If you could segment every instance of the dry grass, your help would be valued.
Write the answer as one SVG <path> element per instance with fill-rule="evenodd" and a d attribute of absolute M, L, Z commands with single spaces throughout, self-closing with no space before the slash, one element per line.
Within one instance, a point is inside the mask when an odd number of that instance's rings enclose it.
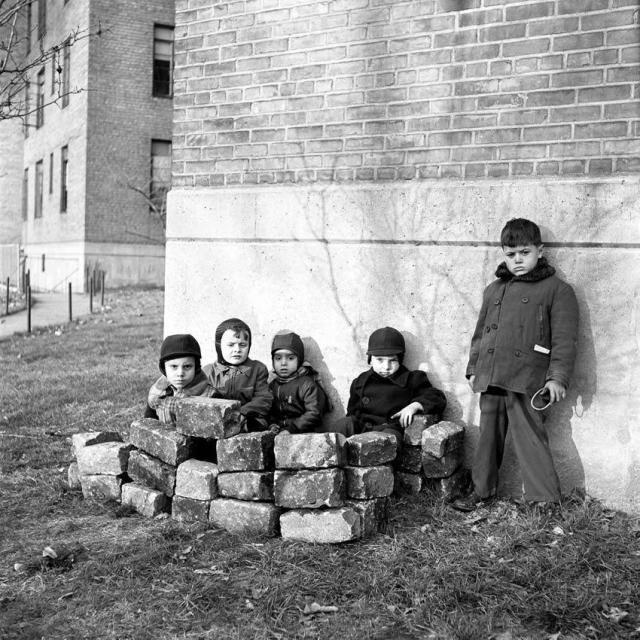
<path fill-rule="evenodd" d="M 426 496 L 395 501 L 387 532 L 367 541 L 336 546 L 307 545 L 280 540 L 247 540 L 201 525 L 181 525 L 170 520 L 147 520 L 110 504 L 89 503 L 66 486 L 66 469 L 70 459 L 68 436 L 82 430 L 126 428 L 140 414 L 148 385 L 155 375 L 156 352 L 161 336 L 162 301 L 160 292 L 114 292 L 108 299 L 109 308 L 85 323 L 4 342 L 0 362 L 4 374 L 0 397 L 0 637 L 4 639 L 76 638 L 107 639 L 273 639 L 322 638 L 396 640 L 411 639 L 640 638 L 638 582 L 640 577 L 640 534 L 637 520 L 590 500 L 568 503 L 557 513 L 538 512 L 503 501 L 469 519 Z M 44 567 L 41 554 L 45 546 L 82 546 L 86 551 L 73 564 Z M 337 613 L 309 616 L 302 612 L 307 602 L 337 606 Z M 23 563 L 25 571 L 14 572 L 15 562 Z"/>

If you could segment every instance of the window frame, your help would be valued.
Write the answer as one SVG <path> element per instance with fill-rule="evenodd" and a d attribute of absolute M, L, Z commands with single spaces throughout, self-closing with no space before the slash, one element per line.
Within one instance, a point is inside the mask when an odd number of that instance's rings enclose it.
<path fill-rule="evenodd" d="M 68 145 L 63 145 L 60 154 L 61 159 L 60 166 L 60 213 L 66 213 L 68 208 L 68 166 L 69 162 L 68 157 Z"/>
<path fill-rule="evenodd" d="M 38 72 L 36 77 L 37 81 L 36 85 L 37 89 L 36 98 L 36 121 L 35 125 L 37 130 L 44 125 L 44 114 L 45 92 L 45 67 L 43 66 Z"/>
<path fill-rule="evenodd" d="M 22 188 L 22 220 L 27 222 L 28 218 L 28 201 L 29 179 L 29 170 L 27 166 L 23 171 Z"/>
<path fill-rule="evenodd" d="M 47 10 L 46 4 L 46 0 L 37 0 L 38 6 L 37 8 L 38 12 L 38 26 L 37 28 L 38 40 L 42 40 L 46 34 Z"/>
<path fill-rule="evenodd" d="M 69 104 L 70 84 L 70 66 L 71 52 L 70 39 L 67 39 L 63 45 L 63 56 L 62 69 L 61 88 L 62 96 L 61 105 L 63 109 Z"/>
<path fill-rule="evenodd" d="M 152 52 L 153 58 L 152 81 L 152 95 L 155 97 L 173 99 L 173 91 L 175 48 L 175 26 L 158 23 L 154 23 L 153 28 L 153 47 Z M 170 53 L 168 57 L 168 68 L 164 66 L 167 61 L 166 54 L 161 54 L 157 51 L 160 44 L 170 43 Z M 171 39 L 161 38 L 160 35 L 162 30 L 171 30 Z M 168 79 L 161 79 L 160 76 L 168 73 Z M 166 90 L 162 89 L 166 84 Z"/>
<path fill-rule="evenodd" d="M 43 159 L 37 161 L 35 165 L 34 186 L 34 219 L 42 218 L 43 214 L 43 202 L 44 180 L 44 168 Z"/>

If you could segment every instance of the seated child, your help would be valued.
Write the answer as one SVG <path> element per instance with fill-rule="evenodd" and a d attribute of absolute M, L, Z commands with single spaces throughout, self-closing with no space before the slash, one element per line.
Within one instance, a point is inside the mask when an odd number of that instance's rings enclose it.
<path fill-rule="evenodd" d="M 251 331 L 247 324 L 236 318 L 224 320 L 215 330 L 215 345 L 218 358 L 214 363 L 206 365 L 203 370 L 213 388 L 212 397 L 239 400 L 241 404 L 240 411 L 248 431 L 259 431 L 268 429 L 267 416 L 271 407 L 272 396 L 268 386 L 268 371 L 266 366 L 261 362 L 248 358 L 251 342 Z"/>
<path fill-rule="evenodd" d="M 175 334 L 168 336 L 163 340 L 160 351 L 159 368 L 163 375 L 157 380 L 151 388 L 148 395 L 148 402 L 144 417 L 159 419 L 163 423 L 170 424 L 175 421 L 175 399 L 180 397 L 195 396 L 210 396 L 212 388 L 200 367 L 201 351 L 197 341 L 191 334 Z"/>
<path fill-rule="evenodd" d="M 275 335 L 271 348 L 273 367 L 273 378 L 269 385 L 273 397 L 273 401 L 269 418 L 271 431 L 275 433 L 282 431 L 293 433 L 314 432 L 320 425 L 322 416 L 327 410 L 328 404 L 327 397 L 318 380 L 318 374 L 304 358 L 304 344 L 297 333 L 282 332 Z"/>
<path fill-rule="evenodd" d="M 347 417 L 352 425 L 352 433 L 360 433 L 370 431 L 380 431 L 395 434 L 398 440 L 398 445 L 402 445 L 404 428 L 410 425 L 415 414 L 420 413 L 441 415 L 446 406 L 446 399 L 443 393 L 432 386 L 425 372 L 420 370 L 410 371 L 402 364 L 405 351 L 405 341 L 400 332 L 391 327 L 384 327 L 373 332 L 369 339 L 367 353 L 371 368 L 361 374 L 352 382 L 347 409 Z M 351 425 L 347 424 L 347 435 L 351 435 Z"/>

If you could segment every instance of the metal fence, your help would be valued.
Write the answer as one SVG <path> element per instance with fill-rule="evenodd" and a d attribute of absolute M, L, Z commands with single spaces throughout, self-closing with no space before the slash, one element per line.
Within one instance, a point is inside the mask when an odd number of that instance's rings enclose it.
<path fill-rule="evenodd" d="M 15 286 L 19 284 L 21 280 L 20 267 L 20 248 L 18 244 L 0 244 L 0 282 L 5 282 L 8 277 Z"/>

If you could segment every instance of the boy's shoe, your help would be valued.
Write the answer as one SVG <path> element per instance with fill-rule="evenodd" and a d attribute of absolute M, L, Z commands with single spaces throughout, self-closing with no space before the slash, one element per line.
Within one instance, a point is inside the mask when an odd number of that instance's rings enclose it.
<path fill-rule="evenodd" d="M 459 511 L 466 512 L 470 512 L 475 510 L 478 506 L 487 501 L 476 494 L 474 490 L 470 494 L 465 497 L 459 498 L 451 503 L 451 507 Z"/>

